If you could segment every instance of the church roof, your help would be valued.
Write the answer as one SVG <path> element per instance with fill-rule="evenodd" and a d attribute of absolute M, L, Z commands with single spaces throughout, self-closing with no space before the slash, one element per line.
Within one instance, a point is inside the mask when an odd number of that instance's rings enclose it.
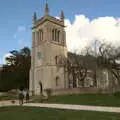
<path fill-rule="evenodd" d="M 65 27 L 64 24 L 64 22 L 60 19 L 58 19 L 52 16 L 49 15 L 45 16 L 47 15 L 44 16 L 37 20 L 32 28 L 34 28 L 40 25 L 41 24 L 42 24 L 47 21 L 51 22 L 55 24 L 59 25 L 63 27 Z"/>
<path fill-rule="evenodd" d="M 68 58 L 72 63 L 73 65 L 77 63 L 75 62 L 79 62 L 76 64 L 80 64 L 85 67 L 89 69 L 95 70 L 96 68 L 96 60 L 94 56 L 90 55 L 84 55 L 86 56 L 82 55 L 78 55 L 70 52 L 68 52 Z"/>

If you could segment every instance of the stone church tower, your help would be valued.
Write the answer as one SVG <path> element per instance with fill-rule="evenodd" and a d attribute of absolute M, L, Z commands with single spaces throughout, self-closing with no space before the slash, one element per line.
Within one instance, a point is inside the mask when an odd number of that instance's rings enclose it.
<path fill-rule="evenodd" d="M 44 16 L 39 19 L 38 20 L 35 12 L 33 18 L 32 37 L 32 56 L 31 61 L 30 80 L 29 84 L 30 83 L 29 87 L 30 91 L 34 93 L 35 94 L 40 94 L 42 88 L 44 90 L 50 88 L 54 90 L 59 89 L 68 88 L 68 82 L 67 75 L 64 68 L 63 63 L 64 62 L 63 59 L 68 57 L 67 56 L 66 39 L 66 37 L 64 27 L 65 27 L 64 22 L 64 14 L 65 13 L 61 12 L 60 19 L 58 19 L 49 15 L 49 11 L 48 4 L 46 4 L 45 7 Z"/>

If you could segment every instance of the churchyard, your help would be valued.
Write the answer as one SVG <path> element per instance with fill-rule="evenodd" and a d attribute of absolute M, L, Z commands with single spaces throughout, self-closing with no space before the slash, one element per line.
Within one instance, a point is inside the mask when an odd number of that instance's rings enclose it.
<path fill-rule="evenodd" d="M 81 105 L 87 105 L 102 106 L 113 106 L 120 107 L 120 95 L 112 94 L 72 94 L 68 95 L 63 95 L 55 96 L 51 96 L 47 99 L 40 100 L 42 99 L 40 97 L 36 97 L 36 99 L 32 102 L 36 102 L 51 103 L 64 104 L 68 104 Z"/>
<path fill-rule="evenodd" d="M 68 32 L 65 30 L 66 26 L 64 20 L 65 16 L 62 10 L 59 19 L 50 15 L 49 12 L 49 6 L 46 0 L 43 17 L 38 18 L 36 12 L 34 12 L 32 20 L 32 48 L 25 47 L 19 50 L 14 50 L 10 51 L 11 56 L 6 57 L 6 65 L 3 65 L 0 70 L 0 91 L 5 93 L 0 93 L 0 120 L 120 120 L 120 114 L 116 112 L 120 112 L 120 92 L 115 92 L 119 89 L 120 91 L 120 46 L 115 47 L 111 44 L 104 43 L 96 37 L 94 41 L 90 42 L 90 46 L 86 46 L 83 50 L 79 51 L 79 55 L 77 52 L 80 46 L 75 50 L 69 51 L 67 44 L 66 34 Z M 101 113 L 96 107 L 109 106 L 109 110 L 103 111 L 106 107 L 102 107 Z M 48 108 L 45 103 L 49 103 L 50 107 Z M 87 93 L 86 90 L 81 92 L 82 88 L 85 89 L 87 88 Z M 68 108 L 65 108 L 65 105 L 72 106 Z M 109 111 L 112 109 L 116 109 L 116 111 Z M 12 89 L 20 89 L 18 90 L 12 91 Z M 55 94 L 51 93 L 51 90 L 53 90 Z M 23 94 L 26 90 L 28 94 Z M 80 104 L 82 109 L 76 109 L 80 107 L 80 106 Z M 62 107 L 58 107 L 60 103 Z M 33 95 L 29 98 L 29 95 Z M 86 104 L 86 109 L 84 108 Z M 91 89 L 89 92 L 89 88 Z M 95 109 L 91 108 L 95 107 Z M 57 91 L 62 90 L 59 92 Z"/>
<path fill-rule="evenodd" d="M 51 108 L 34 107 L 22 106 L 17 106 L 20 104 L 15 104 L 19 102 L 12 103 L 13 100 L 18 100 L 18 96 L 17 93 L 13 92 L 9 92 L 7 93 L 1 94 L 0 98 L 0 102 L 2 102 L 6 100 L 11 100 L 8 102 L 12 102 L 10 104 L 15 106 L 6 106 L 4 103 L 3 107 L 0 107 L 0 118 L 3 120 L 15 120 L 13 119 L 22 120 L 41 120 L 39 119 L 46 120 L 89 120 L 87 119 L 91 120 L 95 119 L 100 120 L 119 120 L 120 116 L 120 114 L 118 113 L 107 112 L 103 112 L 83 110 L 70 110 Z M 120 107 L 120 95 L 119 93 L 113 94 L 90 94 L 86 93 L 88 94 L 71 94 L 63 95 L 49 96 L 48 98 L 44 97 L 37 96 L 31 97 L 30 102 L 33 102 L 37 104 L 40 103 L 51 103 L 64 104 L 81 105 L 85 105 L 104 106 L 113 106 Z"/>
<path fill-rule="evenodd" d="M 30 97 L 30 102 L 37 103 L 51 103 L 66 104 L 81 105 L 87 105 L 102 106 L 113 106 L 120 107 L 120 93 L 118 92 L 119 93 L 103 94 L 87 94 L 89 93 L 83 94 L 72 94 L 62 95 L 58 95 L 46 97 L 43 96 L 42 98 L 39 94 L 39 96 L 34 96 Z M 14 92 L 10 92 L 2 94 L 0 96 L 0 101 L 13 100 L 18 100 L 18 94 Z"/>

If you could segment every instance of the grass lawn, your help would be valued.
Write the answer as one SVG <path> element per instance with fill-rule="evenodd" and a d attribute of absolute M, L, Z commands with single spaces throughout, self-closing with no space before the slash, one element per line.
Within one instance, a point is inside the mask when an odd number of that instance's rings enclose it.
<path fill-rule="evenodd" d="M 120 96 L 116 96 L 113 94 L 78 94 L 74 95 L 76 94 L 72 94 L 70 95 L 66 95 L 56 96 L 52 96 L 48 99 L 43 101 L 45 103 L 58 103 L 67 104 L 71 104 L 86 105 L 93 105 L 98 106 L 96 105 L 105 106 L 113 106 L 120 107 Z"/>
<path fill-rule="evenodd" d="M 116 113 L 99 112 L 89 111 L 81 111 L 65 110 L 51 109 L 45 108 L 29 107 L 3 107 L 5 108 L 0 108 L 0 120 L 120 120 L 120 114 Z"/>
<path fill-rule="evenodd" d="M 5 100 L 13 100 L 18 99 L 18 96 L 6 94 L 7 95 L 4 95 L 0 96 L 0 101 Z"/>

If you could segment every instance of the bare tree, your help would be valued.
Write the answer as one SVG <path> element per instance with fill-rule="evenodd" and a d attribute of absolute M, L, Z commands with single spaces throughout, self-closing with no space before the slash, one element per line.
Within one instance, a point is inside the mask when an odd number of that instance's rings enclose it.
<path fill-rule="evenodd" d="M 84 88 L 84 82 L 87 75 L 87 68 L 83 65 L 83 61 L 81 60 L 82 56 L 75 54 L 77 53 L 72 53 L 70 52 L 69 51 L 68 56 L 67 58 L 63 58 L 63 59 L 59 61 L 60 65 L 64 65 L 65 71 L 66 72 L 68 73 L 68 76 L 72 76 L 72 87 L 75 88 L 77 87 L 77 84 L 83 86 Z M 77 82 L 78 80 L 78 84 Z"/>
<path fill-rule="evenodd" d="M 97 84 L 97 78 L 96 80 L 97 76 L 96 71 L 98 68 L 105 69 L 106 69 L 111 72 L 111 73 L 114 78 L 115 79 L 111 79 L 113 84 L 114 83 L 116 79 L 119 86 L 120 84 L 120 47 L 116 47 L 109 43 L 110 44 L 103 42 L 102 44 L 100 41 L 98 46 L 97 44 L 97 40 L 96 40 L 94 45 L 96 46 L 88 46 L 85 48 L 84 49 L 82 52 L 83 55 L 88 55 L 93 56 L 94 60 L 93 60 L 95 64 L 94 63 L 95 69 L 93 69 L 94 75 L 94 82 L 93 80 L 95 87 Z M 90 63 L 88 62 L 88 64 L 92 64 Z"/>
<path fill-rule="evenodd" d="M 110 44 L 104 44 L 106 43 L 102 44 L 101 45 L 99 48 L 99 55 L 97 59 L 97 63 L 99 67 L 105 68 L 109 70 L 110 72 L 111 70 L 111 72 L 116 79 L 119 85 L 120 85 L 120 49 L 117 48 L 119 47 L 116 48 Z"/>
<path fill-rule="evenodd" d="M 61 65 L 64 66 L 65 70 L 68 74 L 68 76 L 72 76 L 73 87 L 77 87 L 77 84 L 84 87 L 85 83 L 85 80 L 88 74 L 88 70 L 91 70 L 93 74 L 93 86 L 97 86 L 97 76 L 96 71 L 99 67 L 102 71 L 102 69 L 106 69 L 111 72 L 111 73 L 114 77 L 115 79 L 113 79 L 112 80 L 113 83 L 115 80 L 116 79 L 119 85 L 120 85 L 120 46 L 118 49 L 118 47 L 116 48 L 110 44 L 104 43 L 100 43 L 100 41 L 98 46 L 96 41 L 95 44 L 97 46 L 89 46 L 85 48 L 84 49 L 80 54 L 76 54 L 76 52 L 73 53 L 69 52 L 68 51 L 68 56 L 69 57 L 65 58 L 61 56 L 60 55 L 59 64 L 59 68 Z M 77 82 L 78 80 L 78 84 Z"/>

